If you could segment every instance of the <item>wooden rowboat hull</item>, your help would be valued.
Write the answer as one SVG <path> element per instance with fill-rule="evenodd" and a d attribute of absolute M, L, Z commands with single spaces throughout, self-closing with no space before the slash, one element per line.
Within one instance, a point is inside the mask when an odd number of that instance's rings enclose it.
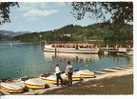
<path fill-rule="evenodd" d="M 4 92 L 15 93 L 20 93 L 24 91 L 24 88 L 16 90 L 17 89 L 11 89 L 1 86 L 1 90 L 6 91 Z"/>

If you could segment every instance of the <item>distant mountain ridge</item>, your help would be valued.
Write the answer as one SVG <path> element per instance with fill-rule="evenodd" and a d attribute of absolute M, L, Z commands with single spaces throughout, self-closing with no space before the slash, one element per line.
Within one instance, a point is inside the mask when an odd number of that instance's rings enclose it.
<path fill-rule="evenodd" d="M 10 39 L 16 36 L 25 34 L 26 33 L 31 33 L 27 31 L 20 32 L 16 32 L 5 30 L 0 30 L 0 40 L 3 39 L 9 39 L 10 37 Z"/>
<path fill-rule="evenodd" d="M 0 30 L 0 40 L 10 40 L 16 36 L 21 35 L 26 33 L 28 32 L 16 32 L 5 30 Z"/>

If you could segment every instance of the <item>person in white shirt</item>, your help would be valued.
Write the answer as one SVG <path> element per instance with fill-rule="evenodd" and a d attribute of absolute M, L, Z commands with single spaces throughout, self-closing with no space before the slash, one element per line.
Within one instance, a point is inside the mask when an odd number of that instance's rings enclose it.
<path fill-rule="evenodd" d="M 55 72 L 57 81 L 57 86 L 59 86 L 59 79 L 61 82 L 61 86 L 63 86 L 63 79 L 61 77 L 61 72 L 59 66 L 59 64 L 57 64 L 55 68 Z"/>

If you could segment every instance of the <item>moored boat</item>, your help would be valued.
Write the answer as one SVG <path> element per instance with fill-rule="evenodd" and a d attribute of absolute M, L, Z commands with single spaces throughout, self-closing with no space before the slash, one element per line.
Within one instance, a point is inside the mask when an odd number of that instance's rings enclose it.
<path fill-rule="evenodd" d="M 129 51 L 128 50 L 127 55 L 133 55 L 133 51 Z"/>
<path fill-rule="evenodd" d="M 76 73 L 80 74 L 80 77 L 83 78 L 91 78 L 95 77 L 95 73 L 89 70 L 81 70 Z"/>
<path fill-rule="evenodd" d="M 55 52 L 55 51 L 59 53 L 75 53 L 90 54 L 98 54 L 99 50 L 99 49 L 96 45 L 92 44 L 76 44 L 70 43 L 66 44 L 67 43 L 63 44 L 49 44 L 44 46 L 44 51 L 47 52 Z"/>
<path fill-rule="evenodd" d="M 56 80 L 56 75 L 54 74 L 55 75 L 51 75 L 47 77 L 39 77 L 47 83 L 50 84 L 56 84 L 57 83 Z M 66 80 L 67 76 L 65 74 L 61 74 L 62 79 L 65 80 Z"/>
<path fill-rule="evenodd" d="M 72 79 L 74 81 L 79 81 L 84 78 L 91 78 L 95 77 L 95 73 L 89 70 L 78 70 L 80 71 L 73 72 Z M 56 84 L 57 83 L 56 80 L 56 75 L 51 75 L 47 77 L 40 77 L 40 78 L 49 84 Z M 67 81 L 68 79 L 67 80 L 67 76 L 64 72 L 63 74 L 61 74 L 62 79 Z"/>
<path fill-rule="evenodd" d="M 48 84 L 41 79 L 39 78 L 33 78 L 31 79 L 30 79 L 26 81 L 25 82 L 26 86 L 31 89 L 42 89 L 47 87 L 48 88 L 49 87 Z"/>
<path fill-rule="evenodd" d="M 126 53 L 127 52 L 127 48 L 118 48 L 118 53 Z"/>
<path fill-rule="evenodd" d="M 74 72 L 72 76 L 72 80 L 75 81 L 80 81 L 81 79 L 80 74 L 79 74 L 76 72 Z"/>
<path fill-rule="evenodd" d="M 75 71 L 72 77 L 73 79 L 73 81 L 77 81 L 82 79 L 85 78 L 94 78 L 95 77 L 95 73 L 91 71 L 87 70 L 80 70 L 76 72 Z"/>
<path fill-rule="evenodd" d="M 9 93 L 20 93 L 24 91 L 25 85 L 23 81 L 14 81 L 12 82 L 1 82 L 0 85 L 0 89 Z"/>
<path fill-rule="evenodd" d="M 125 54 L 129 55 L 133 55 L 133 48 L 129 48 L 128 50 L 127 48 L 127 53 Z"/>

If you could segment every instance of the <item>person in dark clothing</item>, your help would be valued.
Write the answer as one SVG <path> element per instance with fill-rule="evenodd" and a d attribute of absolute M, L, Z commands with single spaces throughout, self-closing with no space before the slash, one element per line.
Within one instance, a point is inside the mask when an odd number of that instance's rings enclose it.
<path fill-rule="evenodd" d="M 55 68 L 56 77 L 57 81 L 56 79 L 57 83 L 57 86 L 59 86 L 59 79 L 61 82 L 61 86 L 63 86 L 63 80 L 61 76 L 61 73 L 58 63 Z"/>
<path fill-rule="evenodd" d="M 71 86 L 72 86 L 72 78 L 73 72 L 73 68 L 70 62 L 71 61 L 68 61 L 68 65 L 66 67 L 66 73 L 68 77 L 68 85 Z"/>

